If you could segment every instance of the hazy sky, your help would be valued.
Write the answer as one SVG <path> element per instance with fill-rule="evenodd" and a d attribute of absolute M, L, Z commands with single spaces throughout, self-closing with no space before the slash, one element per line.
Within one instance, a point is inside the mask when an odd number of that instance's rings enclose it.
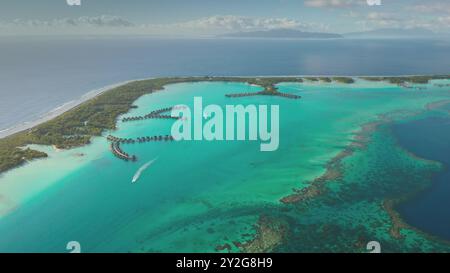
<path fill-rule="evenodd" d="M 81 0 L 81 6 L 69 6 L 66 0 L 0 0 L 0 34 L 133 34 L 178 35 L 211 35 L 229 32 L 288 28 L 312 31 L 343 33 L 381 28 L 424 28 L 439 32 L 450 32 L 450 0 L 381 0 L 381 6 L 369 6 L 366 0 Z"/>

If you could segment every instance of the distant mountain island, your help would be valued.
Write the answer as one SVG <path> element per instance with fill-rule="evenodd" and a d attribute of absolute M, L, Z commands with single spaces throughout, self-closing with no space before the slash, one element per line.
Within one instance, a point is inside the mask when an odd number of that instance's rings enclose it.
<path fill-rule="evenodd" d="M 288 29 L 271 29 L 273 30 L 244 32 L 230 33 L 222 35 L 219 37 L 232 38 L 260 38 L 283 39 L 328 39 L 345 38 L 341 35 L 332 33 L 310 32 L 306 32 L 298 30 Z"/>
<path fill-rule="evenodd" d="M 356 32 L 344 34 L 344 37 L 349 38 L 412 38 L 416 37 L 429 38 L 435 37 L 440 35 L 429 30 L 421 28 L 412 28 L 408 29 L 396 28 L 383 28 L 385 29 L 380 29 L 362 32 Z"/>
<path fill-rule="evenodd" d="M 387 38 L 391 39 L 400 38 L 427 38 L 446 37 L 450 37 L 450 34 L 436 33 L 430 30 L 421 28 L 410 28 L 406 29 L 398 28 L 382 28 L 384 29 L 379 29 L 361 32 L 354 32 L 342 34 L 317 32 L 309 32 L 292 29 L 277 29 L 258 31 L 241 32 L 229 33 L 221 35 L 218 37 L 227 38 L 255 38 L 278 39 L 328 39 L 351 38 Z"/>

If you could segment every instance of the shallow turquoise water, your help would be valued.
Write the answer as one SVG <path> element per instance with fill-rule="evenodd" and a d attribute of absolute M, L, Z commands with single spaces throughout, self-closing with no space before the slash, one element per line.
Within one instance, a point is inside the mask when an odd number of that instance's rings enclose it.
<path fill-rule="evenodd" d="M 125 162 L 117 159 L 110 152 L 105 138 L 98 138 L 90 145 L 70 151 L 51 152 L 48 159 L 33 162 L 0 176 L 0 206 L 3 216 L 0 220 L 0 252 L 65 252 L 67 241 L 79 241 L 84 252 L 131 252 L 150 251 L 179 252 L 214 252 L 217 245 L 250 239 L 255 232 L 253 225 L 261 214 L 280 215 L 280 198 L 290 194 L 293 188 L 307 187 L 313 179 L 323 174 L 326 164 L 349 144 L 362 125 L 379 119 L 379 115 L 401 111 L 411 113 L 423 111 L 428 103 L 450 98 L 450 94 L 447 90 L 429 85 L 426 91 L 409 90 L 387 84 L 358 81 L 355 85 L 305 83 L 301 84 L 279 84 L 279 90 L 302 95 L 302 100 L 289 100 L 282 98 L 265 96 L 230 99 L 223 97 L 227 93 L 257 91 L 261 88 L 238 83 L 209 82 L 168 85 L 164 91 L 141 97 L 135 104 L 140 106 L 124 116 L 145 114 L 153 110 L 178 104 L 192 105 L 194 96 L 202 96 L 204 104 L 275 104 L 280 106 L 280 148 L 274 152 L 260 152 L 258 142 L 212 142 L 196 141 L 172 143 L 123 144 L 123 149 L 139 158 L 138 163 Z M 344 230 L 343 235 L 350 233 L 368 218 L 378 218 L 387 225 L 389 219 L 370 194 L 353 196 L 337 207 L 322 206 L 322 199 L 340 195 L 336 193 L 318 198 L 317 202 L 306 207 L 310 212 L 303 216 L 294 209 L 281 216 L 292 220 L 295 228 L 306 225 L 307 237 L 325 241 L 318 250 L 340 251 L 345 243 L 345 236 L 334 242 L 334 247 L 325 247 L 326 237 L 313 229 L 337 217 Z M 118 122 L 118 130 L 110 133 L 120 137 L 132 137 L 170 134 L 171 120 L 147 120 L 127 123 Z M 369 161 L 362 161 L 347 166 L 351 173 L 367 175 L 344 180 L 341 184 L 329 185 L 332 194 L 355 182 L 365 186 L 368 192 L 378 184 L 365 184 L 368 174 L 373 167 Z M 156 158 L 156 162 L 144 172 L 136 184 L 131 184 L 131 178 L 141 165 Z M 369 149 L 371 160 L 378 155 L 387 139 L 380 137 L 376 149 Z M 306 244 L 301 249 L 288 244 L 283 250 L 295 250 L 312 251 Z M 385 228 L 371 233 L 386 239 L 389 231 Z M 381 159 L 377 170 L 385 168 Z M 418 167 L 426 172 L 434 167 Z M 361 151 L 361 156 L 369 156 L 368 152 Z M 383 173 L 388 179 L 393 173 Z M 393 185 L 386 182 L 387 188 Z"/>

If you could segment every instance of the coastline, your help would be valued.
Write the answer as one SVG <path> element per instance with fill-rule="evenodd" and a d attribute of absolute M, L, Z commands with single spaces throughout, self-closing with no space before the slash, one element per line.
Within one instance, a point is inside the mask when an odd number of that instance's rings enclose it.
<path fill-rule="evenodd" d="M 312 78 L 303 76 L 271 77 L 230 77 L 208 76 L 190 77 L 168 77 L 140 79 L 131 80 L 107 86 L 87 93 L 78 100 L 61 106 L 38 121 L 31 122 L 17 126 L 1 133 L 5 136 L 0 137 L 0 173 L 21 165 L 30 160 L 38 158 L 47 157 L 47 155 L 30 149 L 20 151 L 20 147 L 30 144 L 53 145 L 60 149 L 68 149 L 85 145 L 90 143 L 92 137 L 102 135 L 105 130 L 112 130 L 116 128 L 117 117 L 129 111 L 135 100 L 144 95 L 165 89 L 166 85 L 178 83 L 223 81 L 224 82 L 239 82 L 262 87 L 261 95 L 283 95 L 278 90 L 277 84 L 285 82 L 302 83 Z M 450 79 L 450 75 L 436 75 L 432 76 L 401 76 L 379 77 L 372 76 L 368 77 L 336 77 L 324 76 L 318 77 L 313 81 L 324 81 L 339 84 L 351 85 L 362 80 L 373 82 L 386 82 L 394 85 L 401 86 L 412 83 L 428 83 L 432 80 Z"/>
<path fill-rule="evenodd" d="M 86 102 L 115 88 L 138 81 L 157 79 L 153 77 L 149 77 L 147 78 L 133 79 L 115 83 L 95 89 L 89 91 L 81 96 L 77 99 L 66 102 L 61 105 L 56 107 L 40 117 L 34 120 L 26 121 L 5 129 L 0 130 L 0 140 L 7 137 L 35 127 L 53 119 L 71 110 L 85 102 Z M 211 78 L 238 79 L 276 78 L 304 79 L 311 78 L 336 78 L 343 77 L 356 79 L 371 78 L 392 78 L 415 77 L 420 77 L 424 76 L 431 77 L 436 77 L 436 75 L 428 75 L 413 74 L 409 75 L 397 75 L 393 76 L 379 75 L 266 75 L 244 76 L 211 76 Z M 187 76 L 185 77 L 174 77 L 182 79 L 200 78 L 205 76 Z M 248 82 L 251 85 L 261 86 L 260 85 Z"/>
<path fill-rule="evenodd" d="M 77 99 L 66 102 L 61 105 L 54 108 L 35 120 L 26 121 L 5 129 L 0 130 L 0 140 L 7 137 L 27 130 L 42 124 L 55 118 L 69 111 L 82 104 L 115 88 L 120 87 L 133 82 L 157 79 L 153 77 L 149 77 L 147 78 L 133 79 L 115 83 L 95 89 L 89 91 L 81 96 Z M 251 77 L 243 76 L 214 76 L 214 78 L 240 78 L 244 79 L 253 78 L 293 78 L 304 77 L 302 76 L 249 76 Z M 205 76 L 187 76 L 185 77 L 173 77 L 176 78 L 185 79 L 196 78 L 200 78 Z M 260 85 L 254 84 L 249 84 L 254 86 L 258 86 Z"/>
<path fill-rule="evenodd" d="M 84 94 L 79 98 L 65 103 L 59 106 L 48 112 L 39 118 L 34 120 L 24 122 L 11 127 L 6 129 L 0 130 L 0 139 L 16 134 L 42 124 L 55 118 L 71 110 L 85 102 L 86 102 L 110 90 L 127 84 L 136 81 L 143 80 L 145 79 L 133 79 L 108 85 L 97 89 L 92 90 Z"/>
<path fill-rule="evenodd" d="M 372 127 L 376 127 L 374 123 L 372 122 L 364 124 L 361 124 L 361 126 L 352 128 L 353 134 L 353 138 L 347 143 L 355 145 L 351 147 L 356 149 L 360 147 L 366 143 L 364 137 L 360 137 L 356 134 L 359 130 L 360 129 L 364 131 L 364 130 L 368 130 L 369 132 Z M 266 227 L 262 226 L 261 231 L 265 234 L 275 235 L 274 236 L 273 238 L 278 240 L 274 240 L 274 243 L 279 241 L 281 241 L 277 239 L 282 239 L 284 236 L 279 237 L 279 236 Z M 339 150 L 335 159 L 336 160 L 331 163 L 335 163 L 341 160 L 342 160 L 343 157 L 348 156 L 344 151 L 346 146 L 345 145 L 340 153 Z M 332 172 L 328 174 L 332 176 L 327 176 L 323 177 L 328 179 L 325 180 L 325 182 L 333 176 L 338 177 L 336 172 L 334 173 Z M 256 243 L 263 238 L 257 238 L 255 239 L 259 239 L 254 241 L 251 245 L 249 243 L 249 247 L 258 245 L 260 245 Z M 379 115 L 381 119 L 387 117 L 384 115 Z M 62 153 L 63 152 L 69 151 L 66 149 L 62 149 Z M 331 154 L 330 158 L 335 157 L 333 156 L 335 155 Z M 94 140 L 99 138 L 95 136 L 96 137 L 93 137 Z M 152 90 L 155 91 L 159 91 L 157 90 Z M 150 91 L 148 94 L 151 93 Z M 51 148 L 51 146 L 48 147 Z"/>

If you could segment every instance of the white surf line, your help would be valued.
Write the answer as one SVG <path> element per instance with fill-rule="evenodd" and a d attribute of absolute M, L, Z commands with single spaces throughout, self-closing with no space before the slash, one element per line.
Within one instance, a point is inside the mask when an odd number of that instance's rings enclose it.
<path fill-rule="evenodd" d="M 133 82 L 137 81 L 153 79 L 153 77 L 149 78 L 135 79 L 125 81 L 109 85 L 96 89 L 90 91 L 84 94 L 78 99 L 72 100 L 61 105 L 51 110 L 34 120 L 22 122 L 16 125 L 6 129 L 0 130 L 0 139 L 19 132 L 30 129 L 43 123 L 47 121 L 51 120 L 68 111 L 78 106 L 83 103 L 92 99 L 102 94 L 107 91 L 127 84 Z"/>
<path fill-rule="evenodd" d="M 50 111 L 41 118 L 31 121 L 26 121 L 12 127 L 0 130 L 0 139 L 19 132 L 30 129 L 54 118 L 95 97 L 113 88 L 118 87 L 133 82 L 138 81 L 155 79 L 161 77 L 149 77 L 147 78 L 134 79 L 114 84 L 104 87 L 98 89 L 92 90 L 81 96 L 81 99 L 75 101 L 75 103 L 68 105 L 56 113 Z M 294 78 L 317 77 L 347 77 L 357 79 L 363 77 L 391 77 L 393 78 L 404 77 L 425 76 L 419 74 L 407 75 L 303 75 L 262 75 L 244 76 L 222 75 L 207 76 L 214 78 Z M 206 77 L 201 75 L 193 76 L 180 76 L 177 78 L 186 79 L 200 77 Z M 428 76 L 432 75 L 425 75 Z"/>

